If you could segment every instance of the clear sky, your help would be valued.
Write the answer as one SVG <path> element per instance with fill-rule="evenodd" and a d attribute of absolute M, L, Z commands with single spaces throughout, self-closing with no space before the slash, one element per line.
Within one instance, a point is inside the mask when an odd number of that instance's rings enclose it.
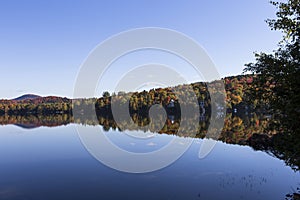
<path fill-rule="evenodd" d="M 74 84 L 80 66 L 93 48 L 98 44 L 109 37 L 122 31 L 134 28 L 147 27 L 162 27 L 176 30 L 193 38 L 205 49 L 215 64 L 221 76 L 235 75 L 241 73 L 245 63 L 254 61 L 253 51 L 271 52 L 281 38 L 280 33 L 271 31 L 264 20 L 268 18 L 275 18 L 275 8 L 265 0 L 188 0 L 184 1 L 164 0 L 136 0 L 120 1 L 110 0 L 104 1 L 53 0 L 49 1 L 31 0 L 1 0 L 0 5 L 0 68 L 1 72 L 0 85 L 0 98 L 12 98 L 27 93 L 43 95 L 54 95 L 72 97 Z"/>

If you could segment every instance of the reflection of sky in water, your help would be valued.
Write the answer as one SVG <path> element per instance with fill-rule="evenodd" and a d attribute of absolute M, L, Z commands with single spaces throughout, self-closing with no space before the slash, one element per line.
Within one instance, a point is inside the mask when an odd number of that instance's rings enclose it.
<path fill-rule="evenodd" d="M 202 140 L 196 138 L 188 151 L 177 161 L 171 165 L 161 170 L 145 174 L 129 174 L 116 171 L 105 166 L 93 158 L 82 145 L 73 125 L 53 128 L 42 128 L 26 130 L 11 125 L 0 127 L 0 158 L 1 162 L 0 169 L 0 199 L 128 199 L 252 199 L 284 199 L 285 195 L 300 186 L 300 173 L 295 173 L 280 160 L 274 158 L 263 152 L 254 151 L 248 146 L 230 145 L 219 142 L 208 156 L 200 160 L 198 154 Z M 120 147 L 132 152 L 146 152 L 156 150 L 165 145 L 171 140 L 173 136 L 157 135 L 149 139 L 136 139 L 122 133 L 111 131 L 105 133 L 109 139 Z"/>
<path fill-rule="evenodd" d="M 154 134 L 150 132 L 136 131 L 129 131 L 134 133 L 127 134 L 128 131 L 121 132 L 115 131 L 110 131 L 110 132 L 106 134 L 107 138 L 114 144 L 120 148 L 127 151 L 132 152 L 139 153 L 143 153 L 156 151 L 162 148 L 167 145 L 172 141 L 173 137 L 169 135 L 166 135 Z M 140 138 L 134 137 L 139 134 L 143 135 Z"/>

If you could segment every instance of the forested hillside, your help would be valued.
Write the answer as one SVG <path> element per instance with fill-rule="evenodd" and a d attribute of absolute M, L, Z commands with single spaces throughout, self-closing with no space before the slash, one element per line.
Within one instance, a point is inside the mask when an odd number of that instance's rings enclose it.
<path fill-rule="evenodd" d="M 120 109 L 124 108 L 124 105 L 129 103 L 129 109 L 131 113 L 142 112 L 148 111 L 151 106 L 155 104 L 159 104 L 163 106 L 168 110 L 180 110 L 180 108 L 185 106 L 191 109 L 194 102 L 189 102 L 194 98 L 188 98 L 194 96 L 195 94 L 199 103 L 209 109 L 210 103 L 210 96 L 208 90 L 207 84 L 203 82 L 199 82 L 186 85 L 179 85 L 175 87 L 161 88 L 152 89 L 148 91 L 126 93 L 122 92 L 114 93 L 110 95 L 109 92 L 104 92 L 102 97 L 98 98 L 76 99 L 71 99 L 52 96 L 46 97 L 39 97 L 31 99 L 19 100 L 0 100 L 0 114 L 3 115 L 5 114 L 14 115 L 18 114 L 23 115 L 36 113 L 37 114 L 72 113 L 73 108 L 75 107 L 77 111 L 85 112 L 95 106 L 98 112 L 107 112 L 110 110 L 112 102 L 115 105 L 120 106 Z M 263 94 L 261 99 L 253 99 L 252 96 L 253 91 L 262 92 L 267 95 L 271 88 L 274 87 L 274 83 L 266 82 L 263 88 L 257 88 L 256 80 L 256 76 L 248 75 L 227 77 L 222 80 L 224 84 L 226 92 L 226 109 L 231 109 L 242 104 L 247 104 L 252 106 L 253 108 L 265 106 L 267 102 L 263 101 Z M 215 81 L 209 84 L 212 89 L 213 87 L 213 93 L 220 93 L 220 97 L 222 97 L 222 85 L 219 81 Z"/>

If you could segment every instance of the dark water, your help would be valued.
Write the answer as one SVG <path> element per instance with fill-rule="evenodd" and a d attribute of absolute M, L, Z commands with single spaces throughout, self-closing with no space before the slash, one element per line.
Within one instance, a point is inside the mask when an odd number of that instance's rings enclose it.
<path fill-rule="evenodd" d="M 28 199 L 32 200 L 79 199 L 186 199 L 267 199 L 284 199 L 286 194 L 295 192 L 300 185 L 300 177 L 299 172 L 295 172 L 281 160 L 271 156 L 265 152 L 255 151 L 250 147 L 224 143 L 219 141 L 208 156 L 200 160 L 198 155 L 203 139 L 194 139 L 189 149 L 175 162 L 167 167 L 160 170 L 148 173 L 136 174 L 120 172 L 106 166 L 97 160 L 86 150 L 77 133 L 75 125 L 70 125 L 51 128 L 43 127 L 32 129 L 25 129 L 12 125 L 0 126 L 0 199 Z M 156 134 L 148 139 L 138 139 L 117 131 L 110 130 L 106 135 L 110 140 L 121 148 L 133 152 L 150 152 L 160 149 L 176 136 L 161 134 Z M 182 142 L 190 139 L 181 137 Z M 100 128 L 98 127 L 86 127 L 90 128 Z"/>

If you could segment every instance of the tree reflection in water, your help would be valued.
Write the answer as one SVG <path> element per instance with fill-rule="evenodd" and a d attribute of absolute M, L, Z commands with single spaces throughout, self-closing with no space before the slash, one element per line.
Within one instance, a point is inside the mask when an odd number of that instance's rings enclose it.
<path fill-rule="evenodd" d="M 228 112 L 226 115 L 223 129 L 221 134 L 217 139 L 226 143 L 251 146 L 255 150 L 260 150 L 266 152 L 270 155 L 285 161 L 286 164 L 296 171 L 299 171 L 300 161 L 300 139 L 297 130 L 293 131 L 286 130 L 284 127 L 274 126 L 274 124 L 280 124 L 278 120 L 269 115 L 262 114 L 262 112 Z M 123 116 L 117 116 L 119 120 L 114 120 L 111 114 L 102 114 L 98 113 L 97 115 L 84 115 L 75 119 L 72 114 L 31 115 L 0 115 L 0 124 L 4 125 L 13 124 L 25 128 L 35 128 L 43 126 L 50 127 L 60 126 L 70 124 L 79 124 L 95 126 L 101 125 L 104 131 L 108 131 L 111 129 L 121 131 L 136 131 L 137 129 L 144 132 L 148 131 L 152 132 L 156 130 L 158 125 L 154 122 L 161 122 L 165 117 L 161 115 L 154 116 L 156 120 L 151 123 L 149 116 L 134 114 L 131 115 L 131 119 Z M 205 138 L 209 124 L 209 113 L 199 119 L 198 127 L 192 124 L 195 120 L 192 116 L 184 120 L 187 124 L 181 128 L 181 137 L 188 137 Z M 180 116 L 176 115 L 168 115 L 162 128 L 158 133 L 172 135 L 178 135 L 178 130 L 180 126 L 181 120 Z M 135 126 L 131 126 L 130 120 L 133 120 Z"/>

